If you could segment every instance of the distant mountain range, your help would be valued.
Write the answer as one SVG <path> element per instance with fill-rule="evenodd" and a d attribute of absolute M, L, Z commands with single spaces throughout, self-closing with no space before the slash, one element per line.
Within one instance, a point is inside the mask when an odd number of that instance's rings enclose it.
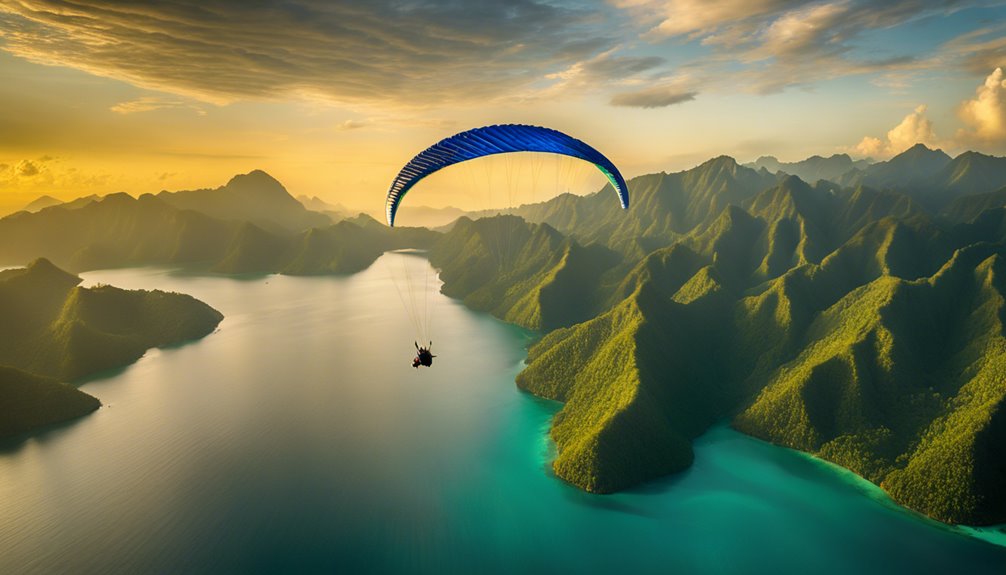
<path fill-rule="evenodd" d="M 874 162 L 870 159 L 854 160 L 846 154 L 836 154 L 826 158 L 816 155 L 798 162 L 781 162 L 772 156 L 763 156 L 745 166 L 756 170 L 763 169 L 774 174 L 780 172 L 796 176 L 808 182 L 813 183 L 822 179 L 836 181 L 851 170 L 864 170 Z"/>
<path fill-rule="evenodd" d="M 351 273 L 365 268 L 387 249 L 430 246 L 438 234 L 424 229 L 408 228 L 391 229 L 365 215 L 332 224 L 327 216 L 307 210 L 270 177 L 260 171 L 234 178 L 225 186 L 212 190 L 170 193 L 145 194 L 137 198 L 121 193 L 53 206 L 34 213 L 22 211 L 0 219 L 0 263 L 18 265 L 42 256 L 68 270 L 81 271 L 101 268 L 153 264 L 194 265 L 222 273 L 287 273 L 298 274 Z M 249 218 L 219 217 L 213 214 L 237 214 Z M 318 226 L 299 229 L 314 221 Z"/>
<path fill-rule="evenodd" d="M 48 195 L 42 195 L 22 208 L 25 211 L 33 213 L 52 206 L 63 204 L 63 201 Z"/>
<path fill-rule="evenodd" d="M 846 187 L 865 186 L 885 190 L 893 190 L 903 193 L 930 209 L 937 211 L 959 198 L 998 190 L 1006 186 L 1006 158 L 990 156 L 971 151 L 965 152 L 954 158 L 939 149 L 933 150 L 922 144 L 917 144 L 887 161 L 873 163 L 867 160 L 853 161 L 845 153 L 825 158 L 815 156 L 796 163 L 781 163 L 771 157 L 764 157 L 747 166 L 757 169 L 764 168 L 770 172 L 779 172 L 795 175 L 808 182 L 824 179 Z"/>
<path fill-rule="evenodd" d="M 255 170 L 250 173 L 236 176 L 220 188 L 173 192 L 163 191 L 157 194 L 157 198 L 178 209 L 196 211 L 221 220 L 234 220 L 250 222 L 269 231 L 299 231 L 332 223 L 326 216 L 309 210 L 289 194 L 283 185 L 262 170 Z"/>

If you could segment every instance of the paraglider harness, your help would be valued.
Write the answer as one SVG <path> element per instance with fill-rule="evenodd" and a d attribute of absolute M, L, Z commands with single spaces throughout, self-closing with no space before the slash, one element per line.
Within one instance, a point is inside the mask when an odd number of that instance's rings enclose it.
<path fill-rule="evenodd" d="M 431 367 L 433 358 L 437 356 L 431 354 L 432 342 L 430 342 L 428 347 L 420 347 L 417 342 L 414 342 L 417 351 L 417 355 L 413 360 L 412 367 L 417 368 L 421 365 L 427 367 Z"/>

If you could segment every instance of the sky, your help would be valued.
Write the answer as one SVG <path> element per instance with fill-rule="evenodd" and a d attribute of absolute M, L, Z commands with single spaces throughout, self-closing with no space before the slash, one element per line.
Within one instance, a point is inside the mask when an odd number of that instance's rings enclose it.
<path fill-rule="evenodd" d="M 278 1 L 0 0 L 0 214 L 18 209 L 43 193 L 63 199 L 122 191 L 132 194 L 220 186 L 234 175 L 261 168 L 280 180 L 293 195 L 317 196 L 330 203 L 380 211 L 388 186 L 403 164 L 432 143 L 465 129 L 496 123 L 530 123 L 555 128 L 588 142 L 611 159 L 627 178 L 651 172 L 683 170 L 724 153 L 744 163 L 769 154 L 786 161 L 838 153 L 883 160 L 920 141 L 954 155 L 966 149 L 1006 156 L 1006 1 L 607 0 L 422 1 L 402 0 Z M 509 165 L 498 159 L 446 173 L 421 184 L 424 204 L 475 209 L 499 204 L 505 179 L 529 182 L 510 201 L 517 203 L 565 191 L 595 191 L 604 177 L 551 160 L 544 168 L 525 159 Z"/>

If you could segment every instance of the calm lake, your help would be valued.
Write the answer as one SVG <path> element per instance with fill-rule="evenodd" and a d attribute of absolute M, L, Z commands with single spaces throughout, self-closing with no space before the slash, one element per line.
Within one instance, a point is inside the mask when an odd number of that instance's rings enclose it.
<path fill-rule="evenodd" d="M 429 264 L 415 255 L 389 253 L 364 272 L 348 277 L 305 278 L 274 276 L 246 279 L 187 275 L 160 269 L 111 270 L 84 274 L 85 283 L 186 292 L 226 314 L 217 333 L 178 348 L 153 350 L 131 367 L 90 380 L 81 387 L 106 404 L 99 412 L 36 436 L 0 445 L 0 573 L 401 572 L 508 573 L 788 573 L 1006 573 L 1006 549 L 897 509 L 878 489 L 833 466 L 746 437 L 721 426 L 697 441 L 695 466 L 683 474 L 612 496 L 591 496 L 565 484 L 550 473 L 549 421 L 559 406 L 519 392 L 513 383 L 532 335 L 436 294 L 430 298 L 436 360 L 432 369 L 413 370 L 413 329 L 389 273 L 406 265 L 421 275 Z"/>

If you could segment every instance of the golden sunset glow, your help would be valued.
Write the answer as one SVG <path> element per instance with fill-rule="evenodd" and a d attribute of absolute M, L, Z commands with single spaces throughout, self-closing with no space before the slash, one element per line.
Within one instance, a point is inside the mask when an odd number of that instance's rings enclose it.
<path fill-rule="evenodd" d="M 1006 136 L 1006 84 L 1003 79 L 1003 8 L 995 3 L 960 2 L 941 7 L 914 0 L 884 3 L 844 0 L 824 3 L 655 1 L 486 3 L 448 3 L 409 6 L 383 2 L 291 3 L 272 8 L 247 6 L 239 2 L 202 7 L 201 3 L 60 2 L 53 0 L 23 0 L 0 4 L 0 128 L 0 212 L 12 212 L 43 193 L 62 199 L 124 190 L 130 194 L 218 186 L 235 174 L 261 168 L 279 179 L 295 195 L 315 196 L 359 210 L 377 206 L 400 165 L 429 144 L 458 131 L 491 123 L 529 123 L 551 126 L 598 145 L 629 177 L 659 171 L 677 171 L 723 153 L 748 162 L 763 154 L 791 161 L 812 154 L 886 158 L 919 141 L 955 153 L 967 149 L 1002 153 Z M 487 208 L 489 198 L 466 193 L 467 175 L 454 174 L 424 184 L 424 204 Z"/>

